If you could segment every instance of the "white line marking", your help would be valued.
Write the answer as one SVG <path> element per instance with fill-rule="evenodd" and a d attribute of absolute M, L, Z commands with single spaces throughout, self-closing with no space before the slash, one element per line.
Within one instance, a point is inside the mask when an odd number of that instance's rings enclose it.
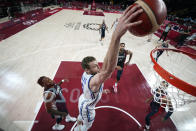
<path fill-rule="evenodd" d="M 118 108 L 119 107 L 109 106 L 97 106 L 99 107 L 95 107 L 95 111 L 97 109 L 104 108 L 108 108 L 115 109 L 124 113 L 134 120 L 138 125 L 140 127 L 142 127 L 139 121 L 138 121 L 131 115 L 127 112 L 122 109 Z M 70 131 L 73 131 L 74 127 L 75 127 L 77 122 L 75 122 Z"/>
<path fill-rule="evenodd" d="M 44 101 L 39 101 L 37 104 L 35 109 L 34 112 L 36 115 L 38 113 L 43 102 Z"/>
<path fill-rule="evenodd" d="M 39 112 L 36 113 L 35 117 L 34 117 L 34 121 L 31 122 L 31 125 L 29 127 L 28 131 L 31 131 L 32 130 L 32 128 L 36 120 L 37 121 L 36 118 Z M 40 109 L 42 104 L 41 105 L 39 105 L 40 107 L 39 108 Z M 43 100 L 40 102 L 43 103 Z M 38 106 L 38 105 L 37 106 Z M 37 107 L 38 108 L 38 107 Z M 39 121 L 38 122 L 39 122 Z"/>

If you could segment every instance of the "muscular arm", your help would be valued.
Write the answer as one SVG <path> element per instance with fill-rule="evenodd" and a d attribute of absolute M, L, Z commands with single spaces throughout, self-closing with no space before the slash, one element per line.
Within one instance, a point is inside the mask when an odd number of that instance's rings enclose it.
<path fill-rule="evenodd" d="M 61 81 L 56 84 L 60 86 L 62 83 L 66 82 L 69 82 L 69 80 L 67 79 L 62 79 Z"/>
<path fill-rule="evenodd" d="M 107 25 L 106 28 L 106 29 L 109 33 Z"/>
<path fill-rule="evenodd" d="M 56 84 L 60 86 L 64 81 L 62 80 L 58 83 Z"/>
<path fill-rule="evenodd" d="M 128 56 L 129 54 L 129 59 L 127 63 L 125 64 L 129 64 L 132 57 L 132 52 L 128 50 L 127 51 Z"/>
<path fill-rule="evenodd" d="M 101 71 L 92 78 L 90 82 L 90 87 L 93 92 L 97 92 L 98 91 L 100 86 L 106 79 L 110 77 L 110 76 L 114 70 L 116 66 L 117 62 L 117 57 L 119 49 L 119 46 L 120 38 L 117 38 L 114 34 L 110 43 L 110 44 L 109 48 L 105 57 Z"/>
<path fill-rule="evenodd" d="M 111 27 L 112 30 L 112 26 L 113 27 L 115 22 L 114 21 Z"/>
<path fill-rule="evenodd" d="M 117 25 L 115 30 L 113 33 L 112 37 L 108 50 L 104 59 L 103 65 L 101 71 L 92 78 L 90 82 L 90 87 L 93 92 L 97 92 L 98 91 L 100 86 L 106 79 L 110 77 L 116 66 L 117 62 L 117 60 L 119 49 L 120 38 L 125 34 L 127 30 L 133 26 L 134 26 L 138 25 L 142 23 L 142 21 L 138 21 L 131 23 L 130 23 L 134 18 L 135 17 L 142 12 L 142 9 L 139 8 L 139 6 L 136 6 L 131 9 L 130 7 L 125 10 L 125 11 L 119 20 L 118 25 Z"/>

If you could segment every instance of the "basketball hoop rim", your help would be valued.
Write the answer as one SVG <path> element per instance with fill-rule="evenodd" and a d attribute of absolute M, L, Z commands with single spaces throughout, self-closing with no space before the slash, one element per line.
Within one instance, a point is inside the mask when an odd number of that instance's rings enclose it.
<path fill-rule="evenodd" d="M 190 57 L 194 59 L 196 59 L 196 55 L 195 54 L 191 54 L 191 53 L 180 50 L 175 49 L 163 48 L 158 48 L 160 49 L 156 48 L 158 49 L 153 49 L 150 54 L 151 59 L 154 64 L 153 69 L 154 67 L 154 69 L 161 77 L 174 86 L 187 93 L 192 95 L 196 97 L 196 86 L 190 84 L 178 78 L 167 71 L 156 62 L 152 55 L 155 52 L 159 50 L 168 50 L 176 52 L 179 52 L 189 56 Z"/>

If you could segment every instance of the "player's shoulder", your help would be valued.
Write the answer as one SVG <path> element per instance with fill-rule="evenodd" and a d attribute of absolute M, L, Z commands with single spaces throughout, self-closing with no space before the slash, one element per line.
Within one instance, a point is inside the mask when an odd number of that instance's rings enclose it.
<path fill-rule="evenodd" d="M 56 96 L 54 92 L 50 91 L 44 91 L 43 95 L 44 99 L 44 102 L 47 102 L 45 103 L 53 101 Z"/>
<path fill-rule="evenodd" d="M 92 77 L 94 76 L 90 74 L 89 74 L 85 72 L 84 72 L 82 76 L 82 80 L 84 81 L 88 80 Z"/>
<path fill-rule="evenodd" d="M 86 73 L 88 72 L 84 72 L 83 75 L 85 77 L 92 77 L 94 75 L 90 74 Z"/>
<path fill-rule="evenodd" d="M 125 49 L 126 54 L 132 54 L 132 52 L 131 51 L 127 49 L 126 51 Z"/>

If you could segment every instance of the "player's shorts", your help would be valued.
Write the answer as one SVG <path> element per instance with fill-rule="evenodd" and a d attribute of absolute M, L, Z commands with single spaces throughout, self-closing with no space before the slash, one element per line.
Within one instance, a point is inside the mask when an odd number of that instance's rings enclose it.
<path fill-rule="evenodd" d="M 84 94 L 82 94 L 79 99 L 79 105 L 78 103 L 79 113 L 79 117 L 78 117 L 80 121 L 83 121 L 83 124 L 87 126 L 89 128 L 91 127 L 93 122 L 94 122 L 95 116 L 95 111 L 94 107 L 89 106 L 89 100 L 86 100 L 83 95 Z"/>
<path fill-rule="evenodd" d="M 104 38 L 105 36 L 105 31 L 102 31 L 101 34 L 101 38 Z"/>
<path fill-rule="evenodd" d="M 59 103 L 57 102 L 56 104 L 58 111 L 64 112 L 68 113 L 66 106 L 66 103 L 64 102 Z"/>
<path fill-rule="evenodd" d="M 61 112 L 65 112 L 68 113 L 66 106 L 66 103 L 56 103 L 57 110 Z M 54 117 L 56 119 L 57 118 L 61 118 L 63 116 L 59 115 L 55 115 L 51 114 L 51 116 L 54 120 Z"/>
<path fill-rule="evenodd" d="M 124 63 L 117 63 L 117 66 L 121 66 L 119 67 L 124 68 Z"/>
<path fill-rule="evenodd" d="M 158 112 L 159 108 L 160 108 L 160 104 L 156 102 L 153 100 L 152 100 L 150 104 L 151 110 L 154 111 Z"/>

